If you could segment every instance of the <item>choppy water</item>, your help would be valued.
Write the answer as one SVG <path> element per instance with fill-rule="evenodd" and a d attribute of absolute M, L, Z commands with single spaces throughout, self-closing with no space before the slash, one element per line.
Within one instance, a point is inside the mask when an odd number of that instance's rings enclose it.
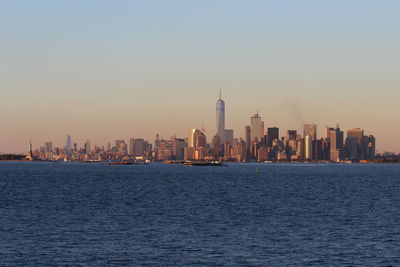
<path fill-rule="evenodd" d="M 0 168 L 0 265 L 43 266 L 49 265 L 96 266 L 128 265 L 133 266 L 177 266 L 181 265 L 216 266 L 389 266 L 400 266 L 400 165 L 273 165 L 235 164 L 225 167 L 189 167 L 173 165 L 153 164 L 146 166 L 106 166 L 86 164 L 28 163 L 8 163 L 2 162 Z M 256 174 L 256 167 L 260 167 L 260 173 Z"/>

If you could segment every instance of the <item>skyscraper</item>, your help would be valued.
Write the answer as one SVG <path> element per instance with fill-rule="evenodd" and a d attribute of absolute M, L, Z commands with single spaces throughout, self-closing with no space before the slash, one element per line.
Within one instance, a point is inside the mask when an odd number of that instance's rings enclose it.
<path fill-rule="evenodd" d="M 273 141 L 279 139 L 279 128 L 275 127 L 270 127 L 272 128 L 267 128 L 267 145 L 268 147 L 272 147 Z"/>
<path fill-rule="evenodd" d="M 376 140 L 374 136 L 373 135 L 369 135 L 368 138 L 368 153 L 367 158 L 370 159 L 375 158 L 376 150 Z"/>
<path fill-rule="evenodd" d="M 188 147 L 190 148 L 194 148 L 196 144 L 196 136 L 202 132 L 198 129 L 191 129 L 190 131 L 189 129 L 188 138 Z"/>
<path fill-rule="evenodd" d="M 194 137 L 194 145 L 195 149 L 205 148 L 207 145 L 206 137 L 204 133 L 201 131 L 197 131 Z"/>
<path fill-rule="evenodd" d="M 124 155 L 127 154 L 128 150 L 127 145 L 124 141 L 121 143 L 120 143 L 117 149 L 117 153 L 120 155 Z"/>
<path fill-rule="evenodd" d="M 145 147 L 145 143 L 144 139 L 139 138 L 134 140 L 134 155 L 137 156 L 142 156 L 144 155 Z"/>
<path fill-rule="evenodd" d="M 226 129 L 225 132 L 224 137 L 225 135 L 225 143 L 230 143 L 228 144 L 233 145 L 234 135 L 234 133 L 232 129 Z"/>
<path fill-rule="evenodd" d="M 91 142 L 88 140 L 87 140 L 84 145 L 85 154 L 89 154 L 91 150 Z"/>
<path fill-rule="evenodd" d="M 72 139 L 70 135 L 68 133 L 67 137 L 65 151 L 66 149 L 66 155 L 70 156 L 71 154 L 72 143 Z"/>
<path fill-rule="evenodd" d="M 315 124 L 304 124 L 304 129 L 303 136 L 306 137 L 307 135 L 311 136 L 311 137 L 313 141 L 317 140 L 317 125 Z"/>
<path fill-rule="evenodd" d="M 313 160 L 313 141 L 311 136 L 309 135 L 308 134 L 305 138 L 305 146 L 304 144 L 305 150 L 305 159 L 308 160 Z"/>
<path fill-rule="evenodd" d="M 110 152 L 111 150 L 111 144 L 109 141 L 107 144 L 107 151 Z"/>
<path fill-rule="evenodd" d="M 353 136 L 347 136 L 345 143 L 346 155 L 349 160 L 357 160 L 359 159 L 358 152 L 357 138 Z"/>
<path fill-rule="evenodd" d="M 344 134 L 343 136 L 343 131 L 341 131 L 339 125 L 338 126 L 337 124 L 336 129 L 332 128 L 331 127 L 329 131 L 330 151 L 330 160 L 336 162 L 343 159 L 343 152 L 344 144 L 343 140 Z"/>
<path fill-rule="evenodd" d="M 287 140 L 291 140 L 296 139 L 297 135 L 297 130 L 287 130 L 286 138 Z"/>
<path fill-rule="evenodd" d="M 207 143 L 206 141 L 206 137 L 204 133 L 198 129 L 193 129 L 189 131 L 188 138 L 188 146 L 185 150 L 185 157 L 184 155 L 185 160 L 192 159 L 197 159 L 195 160 L 203 159 L 205 155 Z"/>
<path fill-rule="evenodd" d="M 173 148 L 173 155 L 175 156 L 175 160 L 183 160 L 184 158 L 184 151 L 186 144 L 184 140 L 184 139 L 175 138 L 173 141 L 172 146 L 173 144 L 172 150 Z"/>
<path fill-rule="evenodd" d="M 129 154 L 134 155 L 135 147 L 134 148 L 135 144 L 135 140 L 134 138 L 130 138 L 129 141 L 129 150 L 128 148 Z"/>
<path fill-rule="evenodd" d="M 220 143 L 223 144 L 225 143 L 225 102 L 222 100 L 221 95 L 221 89 L 220 92 L 219 98 L 216 103 L 216 119 L 217 135 L 218 135 L 220 139 Z"/>
<path fill-rule="evenodd" d="M 246 125 L 245 128 L 245 135 L 246 151 L 246 157 L 249 157 L 250 155 L 251 148 L 252 144 L 251 139 L 251 127 L 248 125 Z"/>
<path fill-rule="evenodd" d="M 365 159 L 366 157 L 367 144 L 364 144 L 369 142 L 367 141 L 365 141 L 364 135 L 364 131 L 359 128 L 355 128 L 347 131 L 347 137 L 354 137 L 356 141 L 356 147 L 357 153 L 356 157 L 351 158 L 354 160 L 358 160 Z"/>
<path fill-rule="evenodd" d="M 45 152 L 52 152 L 53 150 L 53 143 L 51 142 L 46 142 L 45 145 Z"/>
<path fill-rule="evenodd" d="M 261 118 L 258 113 L 252 115 L 251 118 L 251 141 L 252 143 L 256 141 L 259 142 L 260 142 L 264 134 L 263 131 L 263 123 L 261 120 Z"/>
<path fill-rule="evenodd" d="M 215 135 L 212 140 L 212 146 L 211 144 L 212 150 L 212 154 L 215 158 L 219 158 L 220 155 L 221 157 L 221 153 L 222 151 L 220 142 L 219 137 L 218 135 Z"/>
<path fill-rule="evenodd" d="M 245 141 L 247 144 L 248 146 L 251 142 L 251 127 L 248 125 L 246 125 L 245 128 Z"/>

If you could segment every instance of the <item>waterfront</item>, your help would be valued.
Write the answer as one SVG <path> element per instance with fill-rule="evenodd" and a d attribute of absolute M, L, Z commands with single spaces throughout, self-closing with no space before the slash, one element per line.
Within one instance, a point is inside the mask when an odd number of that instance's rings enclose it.
<path fill-rule="evenodd" d="M 213 266 L 224 265 L 247 266 L 329 265 L 374 266 L 400 265 L 400 193 L 400 165 L 335 164 L 232 164 L 224 168 L 206 167 L 186 167 L 181 165 L 153 164 L 146 166 L 104 166 L 96 164 L 56 163 L 0 162 L 0 227 L 0 265 L 134 265 L 163 266 L 190 265 Z"/>

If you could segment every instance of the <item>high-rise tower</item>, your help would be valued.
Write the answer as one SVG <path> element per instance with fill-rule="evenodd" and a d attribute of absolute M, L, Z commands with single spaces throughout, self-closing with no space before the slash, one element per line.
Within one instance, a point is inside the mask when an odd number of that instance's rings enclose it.
<path fill-rule="evenodd" d="M 362 159 L 366 159 L 366 152 L 368 144 L 367 143 L 369 142 L 365 142 L 364 133 L 364 131 L 359 128 L 354 128 L 356 129 L 351 129 L 347 131 L 347 137 L 351 137 L 355 138 L 357 151 L 356 159 L 360 160 Z"/>
<path fill-rule="evenodd" d="M 68 133 L 66 141 L 66 145 L 65 150 L 66 148 L 66 153 L 69 157 L 71 155 L 72 141 L 72 139 L 70 135 Z"/>
<path fill-rule="evenodd" d="M 221 95 L 221 88 L 219 98 L 216 103 L 216 118 L 217 136 L 219 137 L 221 145 L 225 143 L 225 102 L 222 100 Z"/>
<path fill-rule="evenodd" d="M 309 135 L 310 137 L 311 135 L 312 141 L 318 140 L 317 139 L 317 125 L 315 124 L 304 124 L 304 129 L 303 134 L 304 138 Z"/>
<path fill-rule="evenodd" d="M 264 134 L 264 130 L 263 123 L 261 120 L 261 118 L 258 113 L 252 115 L 251 118 L 251 142 L 261 142 L 261 138 L 262 138 Z"/>
<path fill-rule="evenodd" d="M 338 162 L 339 161 L 343 159 L 343 150 L 344 146 L 343 141 L 343 137 L 344 135 L 342 130 L 341 132 L 339 125 L 338 126 L 337 124 L 336 129 L 332 128 L 331 127 L 329 131 L 330 151 L 330 161 Z"/>
<path fill-rule="evenodd" d="M 305 141 L 305 159 L 308 160 L 313 160 L 313 143 L 312 136 L 308 135 L 304 137 Z"/>

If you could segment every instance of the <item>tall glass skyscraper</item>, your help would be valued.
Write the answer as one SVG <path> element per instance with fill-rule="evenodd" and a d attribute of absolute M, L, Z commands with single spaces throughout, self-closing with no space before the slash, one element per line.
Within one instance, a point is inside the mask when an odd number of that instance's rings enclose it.
<path fill-rule="evenodd" d="M 216 120 L 217 134 L 220 139 L 220 144 L 224 144 L 225 142 L 225 102 L 222 100 L 221 95 L 221 90 L 219 98 L 216 103 Z"/>
<path fill-rule="evenodd" d="M 317 140 L 317 125 L 315 124 L 304 124 L 304 129 L 303 133 L 304 139 L 307 135 L 311 136 L 311 137 L 313 141 Z"/>
<path fill-rule="evenodd" d="M 251 115 L 251 142 L 255 142 L 257 139 L 257 142 L 260 142 L 262 137 L 263 137 L 264 131 L 263 127 L 263 123 L 261 120 L 261 118 L 258 113 Z"/>
<path fill-rule="evenodd" d="M 71 155 L 72 139 L 70 135 L 67 135 L 66 146 L 66 153 L 67 155 Z"/>

